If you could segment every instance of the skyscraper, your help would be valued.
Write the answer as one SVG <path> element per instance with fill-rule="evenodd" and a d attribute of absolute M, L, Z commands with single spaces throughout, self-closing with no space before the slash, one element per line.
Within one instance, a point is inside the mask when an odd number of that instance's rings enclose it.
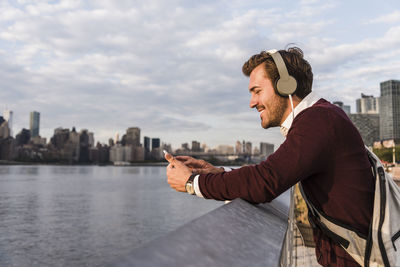
<path fill-rule="evenodd" d="M 151 141 L 149 137 L 145 136 L 144 139 L 144 148 L 145 152 L 150 152 L 150 145 Z"/>
<path fill-rule="evenodd" d="M 361 94 L 361 98 L 356 100 L 357 113 L 353 114 L 348 114 L 353 123 L 359 131 L 364 142 L 368 146 L 372 146 L 374 142 L 380 140 L 379 131 L 379 97 L 375 97 L 367 95 Z"/>
<path fill-rule="evenodd" d="M 372 95 L 367 95 L 361 94 L 361 98 L 357 99 L 356 102 L 356 111 L 357 113 L 366 114 L 378 114 L 379 112 L 379 98 Z"/>
<path fill-rule="evenodd" d="M 274 144 L 264 143 L 266 142 L 261 142 L 260 145 L 260 154 L 263 156 L 267 157 L 272 154 L 273 154 L 274 150 Z"/>
<path fill-rule="evenodd" d="M 201 150 L 200 146 L 200 142 L 194 141 L 192 141 L 192 151 L 195 152 L 200 152 Z"/>
<path fill-rule="evenodd" d="M 380 83 L 381 96 L 380 97 L 380 140 L 391 139 L 396 139 L 400 138 L 400 80 L 389 80 Z"/>
<path fill-rule="evenodd" d="M 140 128 L 136 127 L 130 127 L 132 128 L 128 128 L 126 132 L 126 145 L 132 145 L 136 147 L 140 146 Z"/>
<path fill-rule="evenodd" d="M 5 111 L 4 109 L 3 115 L 4 119 L 8 122 L 8 126 L 10 130 L 10 136 L 13 136 L 13 111 L 6 109 Z"/>
<path fill-rule="evenodd" d="M 351 106 L 349 105 L 344 105 L 343 102 L 339 101 L 336 101 L 332 103 L 336 105 L 341 108 L 342 108 L 342 109 L 347 115 L 351 113 Z"/>
<path fill-rule="evenodd" d="M 152 150 L 153 150 L 157 148 L 160 148 L 160 138 L 152 138 L 152 142 L 150 143 L 152 143 L 151 148 L 152 146 Z"/>
<path fill-rule="evenodd" d="M 40 113 L 36 111 L 32 111 L 30 114 L 30 128 L 31 138 L 34 137 L 39 136 L 40 117 Z"/>

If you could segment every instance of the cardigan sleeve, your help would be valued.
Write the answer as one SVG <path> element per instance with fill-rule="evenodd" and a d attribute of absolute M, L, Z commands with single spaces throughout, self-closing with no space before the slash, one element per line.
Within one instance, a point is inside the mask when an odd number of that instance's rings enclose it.
<path fill-rule="evenodd" d="M 260 203 L 269 202 L 278 196 L 299 181 L 321 172 L 327 171 L 330 157 L 334 144 L 334 132 L 329 109 L 321 107 L 311 107 L 298 114 L 293 122 L 286 139 L 278 149 L 264 161 L 256 165 L 246 166 L 227 172 L 216 174 L 210 174 L 200 175 L 199 180 L 200 191 L 205 198 L 210 198 L 218 200 L 229 200 L 237 198 L 241 198 L 252 203 Z"/>

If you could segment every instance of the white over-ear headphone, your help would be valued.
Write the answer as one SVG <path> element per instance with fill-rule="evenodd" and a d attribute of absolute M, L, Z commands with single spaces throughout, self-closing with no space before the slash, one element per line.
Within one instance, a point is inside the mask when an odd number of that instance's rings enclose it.
<path fill-rule="evenodd" d="M 272 58 L 278 70 L 279 76 L 280 76 L 275 85 L 276 92 L 280 95 L 284 97 L 291 95 L 296 91 L 297 87 L 297 83 L 296 79 L 292 76 L 290 76 L 287 69 L 284 61 L 279 51 L 275 50 L 270 50 L 266 51 Z"/>

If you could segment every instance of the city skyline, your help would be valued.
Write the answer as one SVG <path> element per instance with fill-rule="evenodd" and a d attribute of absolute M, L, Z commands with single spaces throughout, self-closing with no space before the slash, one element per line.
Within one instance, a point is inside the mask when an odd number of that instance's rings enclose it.
<path fill-rule="evenodd" d="M 366 145 L 371 145 L 375 141 L 390 139 L 388 134 L 387 138 L 379 138 L 379 100 L 382 95 L 382 84 L 396 84 L 397 91 L 394 93 L 397 97 L 398 86 L 400 81 L 396 80 L 388 80 L 380 82 L 381 91 L 379 96 L 361 94 L 361 98 L 356 99 L 355 103 L 356 109 L 351 111 L 351 106 L 341 101 L 335 101 L 332 103 L 343 109 L 357 127 L 364 139 L 365 138 Z M 143 135 L 143 142 L 141 141 L 140 136 L 141 128 L 137 126 L 131 126 L 126 129 L 127 140 L 129 144 L 146 148 L 148 144 L 146 140 L 150 136 Z M 29 130 L 31 133 L 31 137 L 39 136 L 49 141 L 51 136 L 40 136 L 39 132 L 40 124 L 40 112 L 34 111 L 30 111 L 30 125 Z M 192 139 L 191 142 L 196 143 L 196 147 L 205 146 L 209 149 L 218 149 L 222 146 L 228 146 L 235 150 L 234 148 L 239 141 L 237 140 L 235 145 L 224 143 L 217 144 L 212 147 L 205 142 L 199 142 L 196 140 Z M 189 140 L 180 140 L 179 144 L 175 146 L 171 145 L 168 141 L 163 140 L 163 144 L 171 146 L 174 150 L 183 148 L 188 145 Z M 106 141 L 96 140 L 96 144 L 98 142 L 105 145 L 108 145 L 110 140 L 116 141 L 121 134 L 117 131 L 114 138 L 110 136 Z M 10 119 L 12 125 L 14 111 L 6 109 L 3 114 L 7 121 Z M 160 145 L 160 137 L 151 137 L 153 147 L 153 139 L 158 140 L 158 148 Z M 398 122 L 398 116 L 396 115 L 395 126 L 396 130 L 399 127 Z M 70 129 L 61 126 L 54 129 L 54 133 L 59 129 Z M 262 145 L 266 141 L 260 141 L 260 151 Z M 370 131 L 378 131 L 378 135 L 370 132 Z M 364 132 L 369 130 L 368 137 L 365 136 L 367 132 Z M 90 130 L 84 127 L 80 130 Z M 18 133 L 27 128 L 22 128 Z M 248 141 L 251 147 L 252 141 Z M 396 140 L 399 137 L 393 136 Z M 93 137 L 95 133 L 92 133 L 92 139 Z M 71 129 L 76 128 L 74 125 Z M 384 111 L 384 115 L 388 112 Z M 394 125 L 392 121 L 390 125 Z M 14 129 L 10 128 L 10 132 Z M 388 106 L 387 104 L 382 106 Z M 32 130 L 34 127 L 36 130 Z"/>
<path fill-rule="evenodd" d="M 241 73 L 241 66 L 250 56 L 264 49 L 283 48 L 291 42 L 301 47 L 314 72 L 314 91 L 331 102 L 342 101 L 355 109 L 355 100 L 362 94 L 379 96 L 379 82 L 399 78 L 397 71 L 400 67 L 400 9 L 396 0 L 387 1 L 383 4 L 373 1 L 329 1 L 305 0 L 294 3 L 266 1 L 210 1 L 195 3 L 188 1 L 173 2 L 151 1 L 151 5 L 126 1 L 38 1 L 20 0 L 1 2 L 0 7 L 0 77 L 2 81 L 0 108 L 14 111 L 13 125 L 14 135 L 22 128 L 29 128 L 29 112 L 36 110 L 41 113 L 40 134 L 48 139 L 57 127 L 88 129 L 96 134 L 96 139 L 104 143 L 117 132 L 122 133 L 132 125 L 140 125 L 143 136 L 156 136 L 178 148 L 182 141 L 190 142 L 196 140 L 214 147 L 220 144 L 233 144 L 237 140 L 249 140 L 255 144 L 267 142 L 279 145 L 283 140 L 278 128 L 267 130 L 261 129 L 258 112 L 249 108 L 248 78 Z M 364 12 L 358 12 L 361 4 Z"/>
<path fill-rule="evenodd" d="M 138 126 L 130 126 L 125 129 L 127 137 L 127 145 L 141 146 L 145 149 L 151 142 L 151 150 L 154 146 L 159 147 L 163 144 L 167 145 L 171 145 L 170 143 L 158 137 L 142 135 L 141 132 L 142 129 Z M 75 126 L 69 127 L 65 127 L 61 126 L 53 129 L 53 134 L 50 136 L 42 136 L 39 131 L 40 125 L 39 119 L 40 117 L 40 112 L 32 111 L 30 114 L 31 121 L 30 122 L 30 127 L 24 127 L 16 131 L 15 135 L 9 134 L 14 138 L 24 130 L 28 130 L 31 134 L 30 138 L 36 137 L 40 137 L 45 139 L 48 144 L 51 139 L 57 131 L 65 129 L 70 130 L 76 129 L 76 131 L 90 131 L 90 129 L 84 127 L 78 130 Z M 208 149 L 215 149 L 219 146 L 231 146 L 232 148 L 236 145 L 224 143 L 218 144 L 214 147 L 210 146 L 204 142 L 198 142 L 198 140 L 182 140 L 177 147 L 172 147 L 174 150 L 182 148 L 182 145 L 190 143 L 196 143 L 199 148 L 202 146 L 206 145 Z M 94 141 L 93 144 L 94 145 L 98 142 L 104 145 L 108 145 L 110 140 L 117 141 L 111 135 L 105 142 L 99 141 L 101 140 L 96 140 L 95 133 L 92 133 Z M 121 133 L 117 132 L 116 135 L 120 141 L 119 137 L 124 135 L 124 132 Z M 32 135 L 32 125 L 36 125 L 33 127 L 36 129 L 34 135 Z M 262 144 L 270 144 L 264 141 L 259 143 Z M 146 144 L 146 139 L 150 139 L 150 142 Z M 188 150 L 192 150 L 189 144 Z M 2 118 L 6 121 L 8 119 Z M 131 140 L 137 140 L 135 141 L 129 141 Z M 238 140 L 234 142 L 239 142 Z M 153 143 L 156 142 L 156 145 Z"/>

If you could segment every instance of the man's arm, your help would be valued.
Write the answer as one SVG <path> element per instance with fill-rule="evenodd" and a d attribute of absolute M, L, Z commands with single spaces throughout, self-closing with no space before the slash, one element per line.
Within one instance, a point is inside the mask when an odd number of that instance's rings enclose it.
<path fill-rule="evenodd" d="M 270 201 L 301 180 L 319 172 L 326 171 L 331 157 L 334 146 L 331 133 L 335 131 L 329 123 L 329 112 L 323 110 L 318 108 L 314 108 L 301 113 L 297 116 L 289 132 L 286 140 L 278 149 L 275 153 L 268 157 L 268 159 L 257 165 L 247 166 L 227 172 L 215 174 L 200 175 L 199 180 L 199 186 L 203 196 L 209 198 L 220 200 L 230 200 L 236 198 L 241 198 L 253 203 L 261 203 Z"/>

